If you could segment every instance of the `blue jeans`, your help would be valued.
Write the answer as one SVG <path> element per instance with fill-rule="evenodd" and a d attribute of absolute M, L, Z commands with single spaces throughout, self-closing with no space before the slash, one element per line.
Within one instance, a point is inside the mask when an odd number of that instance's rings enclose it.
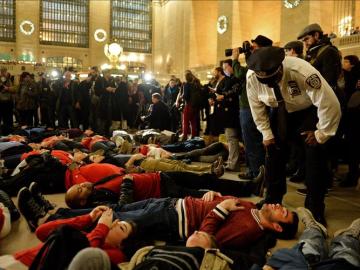
<path fill-rule="evenodd" d="M 299 244 L 295 245 L 292 249 L 281 249 L 275 252 L 272 257 L 266 263 L 276 269 L 309 269 L 307 265 L 311 264 L 311 269 L 325 270 L 326 269 L 339 269 L 343 270 L 348 269 L 355 269 L 360 267 L 360 244 L 359 240 L 347 235 L 340 235 L 333 239 L 330 245 L 329 252 L 325 238 L 319 230 L 315 228 L 307 228 L 303 233 L 299 240 Z"/>
<path fill-rule="evenodd" d="M 339 235 L 332 240 L 330 244 L 329 251 L 327 247 L 326 241 L 320 231 L 314 228 L 309 228 L 304 231 L 300 239 L 300 243 L 304 243 L 302 250 L 304 256 L 312 255 L 319 258 L 319 262 L 329 258 L 332 259 L 343 259 L 354 266 L 360 267 L 360 241 L 348 235 Z"/>
<path fill-rule="evenodd" d="M 178 216 L 175 207 L 176 199 L 170 198 L 162 198 L 160 199 L 149 199 L 121 206 L 115 205 L 112 207 L 114 211 L 114 218 L 121 220 L 133 220 L 137 225 L 137 234 L 143 238 L 148 237 L 152 239 L 165 240 L 175 240 L 179 238 Z"/>
<path fill-rule="evenodd" d="M 258 131 L 253 119 L 250 108 L 240 108 L 240 122 L 244 144 L 246 149 L 245 153 L 247 161 L 249 168 L 249 173 L 255 178 L 259 173 L 259 167 L 265 163 L 265 152 L 264 147 L 262 143 L 262 134 Z"/>

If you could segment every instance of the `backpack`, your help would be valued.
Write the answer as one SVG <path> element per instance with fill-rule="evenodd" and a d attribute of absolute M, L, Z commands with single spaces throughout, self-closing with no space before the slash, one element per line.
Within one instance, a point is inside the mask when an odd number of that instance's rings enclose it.
<path fill-rule="evenodd" d="M 202 270 L 230 270 L 233 263 L 232 259 L 221 253 L 219 249 L 206 249 L 199 269 Z M 140 249 L 134 254 L 129 262 L 123 263 L 120 264 L 120 270 L 131 270 L 141 263 L 145 260 L 146 256 L 155 246 L 147 246 Z"/>
<path fill-rule="evenodd" d="M 48 238 L 42 247 L 37 254 L 28 270 L 62 270 L 66 269 L 75 255 L 81 250 L 85 248 L 90 246 L 86 235 L 79 231 L 79 230 L 67 225 L 65 225 L 56 229 Z"/>

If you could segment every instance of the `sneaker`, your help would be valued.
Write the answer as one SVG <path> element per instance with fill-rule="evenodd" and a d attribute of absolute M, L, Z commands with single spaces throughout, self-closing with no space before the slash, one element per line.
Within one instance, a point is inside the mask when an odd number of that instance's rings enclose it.
<path fill-rule="evenodd" d="M 39 218 L 44 217 L 46 213 L 45 212 L 42 206 L 37 203 L 34 198 L 29 189 L 25 187 L 23 187 L 19 192 L 17 197 L 18 199 L 18 204 L 19 210 L 26 220 L 28 224 L 31 231 L 34 232 L 38 226 L 38 222 Z"/>
<path fill-rule="evenodd" d="M 11 222 L 13 222 L 19 219 L 20 218 L 20 214 L 18 210 L 13 202 L 9 196 L 5 191 L 1 190 L 0 191 L 0 202 L 3 203 L 4 206 L 8 208 L 9 212 L 10 212 Z"/>
<path fill-rule="evenodd" d="M 300 188 L 302 189 L 298 189 L 297 188 L 296 193 L 303 196 L 307 196 L 307 188 Z M 325 194 L 325 197 L 328 197 L 329 196 L 328 191 L 332 191 L 328 189 Z"/>
<path fill-rule="evenodd" d="M 47 212 L 54 209 L 54 205 L 51 204 L 42 194 L 40 190 L 39 186 L 36 182 L 32 182 L 30 185 L 29 189 L 35 200 L 39 205 L 43 206 L 44 210 Z"/>
<path fill-rule="evenodd" d="M 334 233 L 334 237 L 335 237 L 342 234 L 351 236 L 357 239 L 360 239 L 360 218 L 359 218 L 355 220 L 354 220 L 348 228 L 342 229 L 339 230 Z"/>
<path fill-rule="evenodd" d="M 306 228 L 315 228 L 321 231 L 326 239 L 327 236 L 327 230 L 322 224 L 315 220 L 315 219 L 311 212 L 307 209 L 303 207 L 299 207 L 296 209 L 298 214 L 299 218 Z"/>

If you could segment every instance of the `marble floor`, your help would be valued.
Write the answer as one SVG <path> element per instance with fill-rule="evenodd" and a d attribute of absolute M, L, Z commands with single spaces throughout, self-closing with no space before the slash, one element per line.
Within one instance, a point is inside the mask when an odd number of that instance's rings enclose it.
<path fill-rule="evenodd" d="M 338 188 L 336 186 L 326 199 L 326 216 L 328 223 L 329 236 L 331 235 L 337 230 L 348 226 L 351 222 L 353 220 L 360 217 L 360 200 L 359 191 L 354 188 Z M 36 245 L 38 241 L 33 233 L 31 233 L 23 217 L 19 218 L 21 219 L 12 224 L 12 229 L 10 235 L 0 241 L 0 255 L 11 254 L 17 251 Z M 284 199 L 284 204 L 291 209 L 295 209 L 296 207 L 303 206 L 305 197 L 296 193 L 296 188 L 303 186 L 300 184 L 288 183 L 288 192 Z M 49 200 L 55 203 L 59 206 L 65 206 L 64 199 L 64 194 L 56 194 L 52 195 L 45 195 Z M 297 240 L 292 240 L 290 241 L 278 241 L 277 246 L 274 248 L 288 247 L 292 246 Z M 237 179 L 237 175 L 234 173 L 226 173 L 223 178 Z M 261 198 L 256 197 L 246 198 L 255 202 Z M 302 226 L 299 226 L 299 235 L 302 230 Z M 16 202 L 16 197 L 12 199 Z"/>

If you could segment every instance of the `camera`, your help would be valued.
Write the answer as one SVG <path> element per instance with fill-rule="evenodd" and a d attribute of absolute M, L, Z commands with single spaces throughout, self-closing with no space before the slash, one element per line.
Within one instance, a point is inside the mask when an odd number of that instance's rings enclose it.
<path fill-rule="evenodd" d="M 242 47 L 237 48 L 239 52 L 239 54 L 243 53 L 246 54 L 251 52 L 252 47 L 249 41 L 244 41 Z M 225 56 L 228 57 L 232 55 L 232 53 L 233 49 L 225 49 Z"/>

